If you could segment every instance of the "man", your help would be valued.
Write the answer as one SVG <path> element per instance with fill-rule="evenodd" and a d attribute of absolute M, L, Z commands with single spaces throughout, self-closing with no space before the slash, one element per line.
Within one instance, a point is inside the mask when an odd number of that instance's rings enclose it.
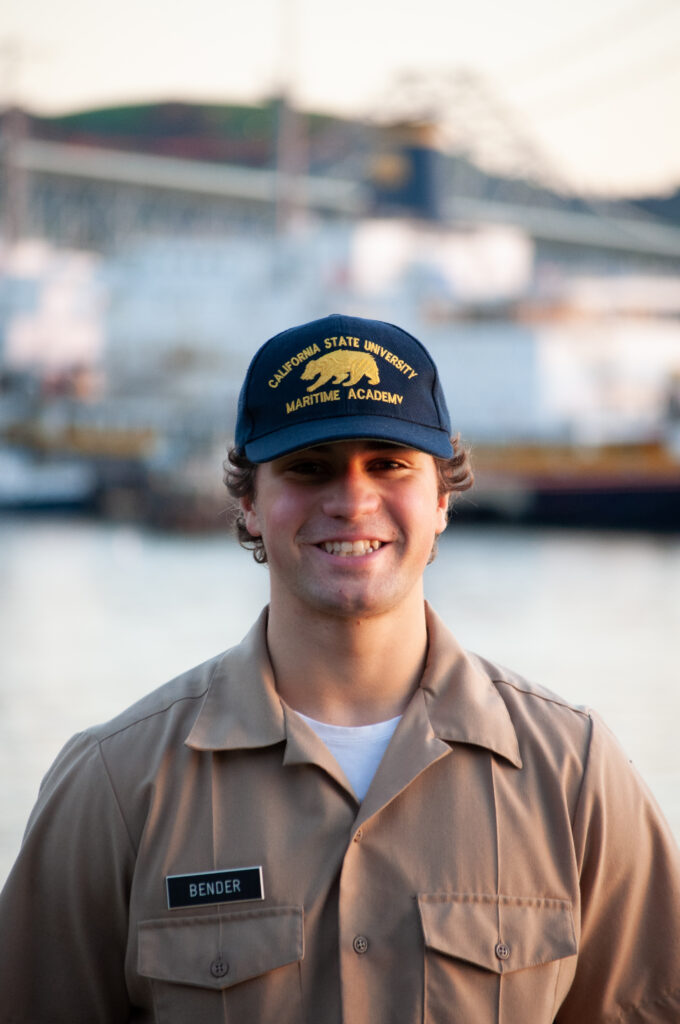
<path fill-rule="evenodd" d="M 680 1020 L 680 860 L 677 847 L 651 798 L 599 718 L 460 648 L 423 599 L 423 571 L 446 524 L 448 498 L 471 482 L 467 460 L 454 441 L 435 365 L 417 340 L 391 324 L 333 315 L 272 338 L 253 358 L 242 389 L 227 483 L 240 500 L 242 536 L 269 565 L 272 598 L 241 645 L 170 683 L 112 721 L 71 740 L 48 775 L 1 902 L 0 1017 L 14 1024 L 121 1024 L 125 1022 L 275 1024 L 549 1024 L 669 1024 Z"/>

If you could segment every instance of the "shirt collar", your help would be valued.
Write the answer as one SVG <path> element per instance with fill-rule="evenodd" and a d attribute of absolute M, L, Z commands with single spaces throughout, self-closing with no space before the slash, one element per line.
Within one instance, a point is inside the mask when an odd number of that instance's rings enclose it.
<path fill-rule="evenodd" d="M 494 682 L 474 657 L 463 650 L 454 637 L 430 606 L 426 602 L 426 614 L 429 643 L 427 660 L 420 688 L 424 695 L 426 707 L 434 733 L 442 740 L 480 746 L 491 750 L 505 758 L 518 768 L 522 767 L 517 736 L 508 710 Z"/>
<path fill-rule="evenodd" d="M 186 741 L 189 747 L 199 750 L 226 750 L 264 747 L 276 744 L 286 739 L 284 711 L 275 687 L 274 676 L 266 645 L 267 608 L 265 608 L 241 643 L 226 652 L 221 658 L 213 675 L 204 702 Z"/>
<path fill-rule="evenodd" d="M 186 741 L 189 747 L 199 750 L 227 750 L 266 747 L 285 741 L 287 737 L 284 709 L 275 687 L 274 676 L 266 645 L 267 608 L 266 607 L 242 642 L 224 654 L 218 663 L 202 706 Z M 463 650 L 430 606 L 426 605 L 428 636 L 428 656 L 420 688 L 434 734 L 441 740 L 485 747 L 504 757 L 518 768 L 522 766 L 517 738 L 508 710 L 492 680 L 475 660 Z"/>

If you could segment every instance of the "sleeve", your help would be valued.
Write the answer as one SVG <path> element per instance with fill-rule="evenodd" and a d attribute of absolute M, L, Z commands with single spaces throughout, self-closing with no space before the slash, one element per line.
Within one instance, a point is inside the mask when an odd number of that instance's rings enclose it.
<path fill-rule="evenodd" d="M 680 851 L 656 802 L 610 732 L 596 714 L 591 716 L 590 746 L 574 820 L 574 837 L 580 872 L 581 902 L 581 931 L 577 969 L 574 983 L 557 1017 L 557 1024 L 676 1024 L 680 1019 Z"/>
<path fill-rule="evenodd" d="M 96 740 L 83 733 L 66 745 L 43 781 L 36 806 L 30 817 L 20 852 L 0 897 L 0 1020 L 5 1024 L 122 1024 L 131 1018 L 124 973 L 128 926 L 128 896 L 134 865 L 134 850 Z"/>

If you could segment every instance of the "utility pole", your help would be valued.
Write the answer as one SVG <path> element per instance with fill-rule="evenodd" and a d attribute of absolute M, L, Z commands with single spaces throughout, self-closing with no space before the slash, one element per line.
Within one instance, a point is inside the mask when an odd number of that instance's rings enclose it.
<path fill-rule="evenodd" d="M 302 193 L 302 181 L 306 168 L 306 143 L 303 117 L 295 107 L 293 78 L 294 70 L 297 66 L 297 22 L 295 6 L 297 0 L 280 0 L 280 67 L 276 101 L 276 173 L 275 196 L 275 225 L 277 234 L 282 235 L 286 233 L 291 223 L 304 209 L 304 197 Z"/>
<path fill-rule="evenodd" d="M 21 44 L 16 40 L 7 39 L 0 44 L 0 64 L 2 71 L 4 100 L 0 130 L 0 190 L 1 201 L 0 222 L 3 240 L 9 247 L 25 235 L 27 208 L 28 186 L 26 172 L 20 161 L 21 146 L 27 134 L 27 118 L 17 101 L 17 83 L 22 53 Z"/>

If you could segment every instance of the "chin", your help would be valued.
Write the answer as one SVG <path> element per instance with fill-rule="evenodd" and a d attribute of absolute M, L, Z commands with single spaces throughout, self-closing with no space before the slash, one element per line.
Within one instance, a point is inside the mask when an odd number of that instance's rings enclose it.
<path fill-rule="evenodd" d="M 403 599 L 395 595 L 381 594 L 353 593 L 349 591 L 343 591 L 340 587 L 332 594 L 316 594 L 312 596 L 311 605 L 318 613 L 347 620 L 355 618 L 368 618 L 384 614 L 394 609 Z"/>

